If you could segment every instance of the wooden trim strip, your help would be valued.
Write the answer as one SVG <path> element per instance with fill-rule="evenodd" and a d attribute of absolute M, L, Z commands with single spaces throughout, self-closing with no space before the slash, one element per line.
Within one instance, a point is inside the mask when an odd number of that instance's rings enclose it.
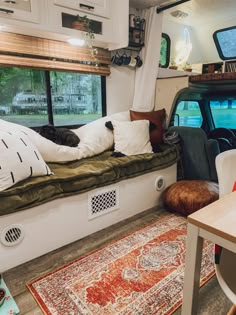
<path fill-rule="evenodd" d="M 195 75 L 189 77 L 189 81 L 192 82 L 199 82 L 199 83 L 215 81 L 228 80 L 236 80 L 236 72 L 228 72 L 224 73 L 210 73 Z"/>
<path fill-rule="evenodd" d="M 103 66 L 96 67 L 95 65 L 76 64 L 76 63 L 63 62 L 50 60 L 37 59 L 22 57 L 16 57 L 4 55 L 0 55 L 0 65 L 6 66 L 29 67 L 33 69 L 46 70 L 51 69 L 49 70 L 80 72 L 82 73 L 93 74 L 103 75 L 106 76 L 110 74 L 110 70 L 109 67 Z"/>
<path fill-rule="evenodd" d="M 88 47 L 76 47 L 65 42 L 52 40 L 24 35 L 4 32 L 0 32 L 0 38 L 1 44 L 0 53 L 2 62 L 0 64 L 9 65 L 18 65 L 19 63 L 17 59 L 21 60 L 23 65 L 26 67 L 34 67 L 45 69 L 46 65 L 49 69 L 53 69 L 53 64 L 55 70 L 65 70 L 78 71 L 90 73 L 99 73 L 102 75 L 106 75 L 110 74 L 110 70 L 108 66 L 111 62 L 111 54 L 108 50 L 100 48 L 95 48 L 97 53 L 93 58 L 91 51 Z M 97 63 L 103 65 L 101 66 L 95 67 L 95 65 L 85 65 L 77 63 L 73 63 L 73 61 Z M 58 61 L 42 60 L 48 58 L 62 59 L 65 61 Z M 12 54 L 13 56 L 6 56 L 7 53 Z M 17 53 L 17 57 L 13 55 Z M 103 70 L 107 67 L 106 71 Z M 34 61 L 38 59 L 38 62 Z M 38 63 L 38 67 L 35 64 Z"/>

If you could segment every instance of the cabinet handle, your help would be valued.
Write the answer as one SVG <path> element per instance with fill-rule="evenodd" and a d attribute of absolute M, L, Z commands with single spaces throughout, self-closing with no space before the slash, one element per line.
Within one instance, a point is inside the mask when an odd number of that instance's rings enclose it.
<path fill-rule="evenodd" d="M 14 12 L 13 10 L 3 9 L 5 8 L 0 8 L 0 13 L 11 14 L 15 13 Z"/>
<path fill-rule="evenodd" d="M 96 9 L 92 6 L 87 5 L 85 4 L 81 3 L 79 4 L 80 8 L 83 8 L 88 10 L 92 10 Z"/>

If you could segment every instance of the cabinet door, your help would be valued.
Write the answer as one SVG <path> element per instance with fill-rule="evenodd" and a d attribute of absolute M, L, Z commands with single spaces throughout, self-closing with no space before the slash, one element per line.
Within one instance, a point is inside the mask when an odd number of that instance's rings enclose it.
<path fill-rule="evenodd" d="M 76 0 L 54 0 L 54 4 L 60 6 L 80 11 L 87 13 L 110 18 L 109 17 L 109 0 L 84 0 L 80 1 Z"/>
<path fill-rule="evenodd" d="M 0 18 L 5 18 L 15 20 L 19 20 L 28 22 L 39 23 L 39 14 L 40 10 L 38 5 L 39 5 L 38 1 L 36 0 L 30 0 L 26 1 L 22 0 L 14 1 L 13 1 L 4 0 L 0 1 Z"/>

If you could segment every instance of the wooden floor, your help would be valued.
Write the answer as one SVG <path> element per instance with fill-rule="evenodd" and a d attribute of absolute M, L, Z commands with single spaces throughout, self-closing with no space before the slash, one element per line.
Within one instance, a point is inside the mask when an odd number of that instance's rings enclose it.
<path fill-rule="evenodd" d="M 123 236 L 124 235 L 146 225 L 166 213 L 166 210 L 150 210 L 95 233 L 85 238 L 45 255 L 10 270 L 4 273 L 3 277 L 20 310 L 20 315 L 41 315 L 43 314 L 32 296 L 26 287 L 26 283 L 30 280 L 44 274 L 93 250 Z M 215 277 L 200 289 L 200 301 L 199 314 L 204 315 L 225 315 L 231 304 L 224 295 L 219 286 Z M 181 308 L 173 314 L 178 315 L 181 313 Z M 8 315 L 6 314 L 2 314 L 0 309 L 0 315 Z"/>

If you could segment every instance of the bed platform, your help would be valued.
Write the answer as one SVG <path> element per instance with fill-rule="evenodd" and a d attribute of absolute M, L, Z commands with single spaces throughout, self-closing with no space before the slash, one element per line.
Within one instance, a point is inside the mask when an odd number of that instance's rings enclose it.
<path fill-rule="evenodd" d="M 111 151 L 107 151 L 97 156 L 67 163 L 47 163 L 55 175 L 28 179 L 17 184 L 13 187 L 0 193 L 0 258 L 0 272 L 4 271 L 79 239 L 113 224 L 159 205 L 161 192 L 164 188 L 176 181 L 176 164 L 179 155 L 177 147 L 164 146 L 161 153 L 149 153 L 126 157 L 111 157 Z M 7 236 L 17 230 L 17 241 L 7 241 Z M 157 184 L 158 179 L 164 179 L 164 184 L 159 188 Z"/>

